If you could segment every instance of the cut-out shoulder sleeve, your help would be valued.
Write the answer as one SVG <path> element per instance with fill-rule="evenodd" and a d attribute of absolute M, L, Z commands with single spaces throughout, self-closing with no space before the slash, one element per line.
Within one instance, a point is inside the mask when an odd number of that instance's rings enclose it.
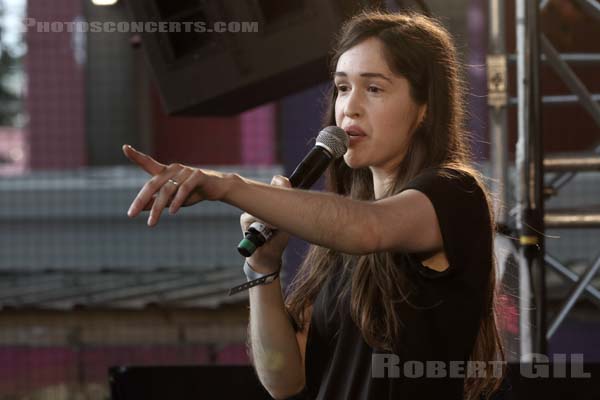
<path fill-rule="evenodd" d="M 465 172 L 452 169 L 445 168 L 443 169 L 428 169 L 409 182 L 403 190 L 414 189 L 424 193 L 432 203 L 436 213 L 443 241 L 444 250 L 449 263 L 449 268 L 443 272 L 430 271 L 424 274 L 428 277 L 444 276 L 450 273 L 455 273 L 469 263 L 470 259 L 490 247 L 491 233 L 489 209 L 484 193 L 475 178 Z"/>

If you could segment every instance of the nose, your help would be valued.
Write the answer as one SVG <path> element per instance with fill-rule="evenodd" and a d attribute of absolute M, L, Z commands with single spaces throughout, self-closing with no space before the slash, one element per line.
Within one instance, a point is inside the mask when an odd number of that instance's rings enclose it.
<path fill-rule="evenodd" d="M 358 117 L 363 114 L 362 104 L 362 100 L 360 99 L 360 95 L 357 90 L 353 89 L 346 97 L 344 106 L 343 111 L 344 109 L 344 115 L 350 118 L 354 118 Z"/>

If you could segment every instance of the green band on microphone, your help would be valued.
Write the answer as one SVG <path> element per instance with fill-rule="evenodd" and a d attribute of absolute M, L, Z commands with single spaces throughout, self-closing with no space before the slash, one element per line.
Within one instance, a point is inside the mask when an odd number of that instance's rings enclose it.
<path fill-rule="evenodd" d="M 250 257 L 254 252 L 256 249 L 256 245 L 249 240 L 245 238 L 243 239 L 242 239 L 238 245 L 238 252 L 242 255 L 246 257 Z"/>

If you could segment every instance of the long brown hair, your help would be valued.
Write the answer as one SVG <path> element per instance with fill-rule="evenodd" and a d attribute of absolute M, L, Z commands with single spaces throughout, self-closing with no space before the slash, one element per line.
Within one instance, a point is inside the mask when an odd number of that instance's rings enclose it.
<path fill-rule="evenodd" d="M 385 197 L 398 193 L 410 180 L 427 167 L 450 167 L 471 175 L 478 181 L 490 205 L 490 197 L 479 173 L 471 165 L 472 157 L 464 124 L 463 83 L 460 76 L 460 66 L 450 34 L 437 21 L 419 14 L 391 14 L 375 10 L 362 12 L 344 23 L 332 52 L 330 65 L 332 78 L 339 58 L 344 52 L 368 38 L 377 37 L 384 45 L 384 57 L 393 72 L 406 78 L 410 84 L 410 95 L 417 104 L 428 104 L 424 121 L 414 130 L 405 156 L 398 168 L 394 183 L 387 188 Z M 306 325 L 306 309 L 311 306 L 333 266 L 341 264 L 347 267 L 354 260 L 349 286 L 351 315 L 365 340 L 372 347 L 391 350 L 402 325 L 395 304 L 406 299 L 404 292 L 407 286 L 398 283 L 406 282 L 404 275 L 394 262 L 392 253 L 384 252 L 355 256 L 312 245 L 288 291 L 286 302 L 289 314 L 300 329 Z M 485 309 L 471 358 L 477 361 L 506 361 L 496 322 L 496 277 L 494 265 L 490 265 L 490 278 L 487 290 Z M 375 200 L 372 175 L 369 167 L 352 169 L 340 158 L 332 163 L 327 172 L 326 190 L 359 200 Z M 489 396 L 500 386 L 501 378 L 492 374 L 492 363 L 487 363 L 486 376 L 482 379 L 467 377 L 465 381 L 465 399 L 477 398 L 481 394 Z M 326 99 L 326 109 L 322 122 L 323 126 L 335 125 L 335 102 L 337 95 L 336 86 L 332 85 Z M 490 206 L 490 221 L 494 227 L 492 211 Z"/>

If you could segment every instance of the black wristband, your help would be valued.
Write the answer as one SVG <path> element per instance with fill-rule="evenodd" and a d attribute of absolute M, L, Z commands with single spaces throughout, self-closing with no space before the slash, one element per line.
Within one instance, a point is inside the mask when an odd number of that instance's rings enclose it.
<path fill-rule="evenodd" d="M 244 265 L 244 270 L 247 276 L 257 277 L 245 283 L 234 287 L 230 289 L 229 294 L 230 296 L 237 293 L 248 289 L 255 286 L 264 284 L 268 284 L 274 281 L 279 276 L 280 270 L 274 272 L 269 274 L 260 274 L 253 270 L 249 263 L 246 261 Z"/>

